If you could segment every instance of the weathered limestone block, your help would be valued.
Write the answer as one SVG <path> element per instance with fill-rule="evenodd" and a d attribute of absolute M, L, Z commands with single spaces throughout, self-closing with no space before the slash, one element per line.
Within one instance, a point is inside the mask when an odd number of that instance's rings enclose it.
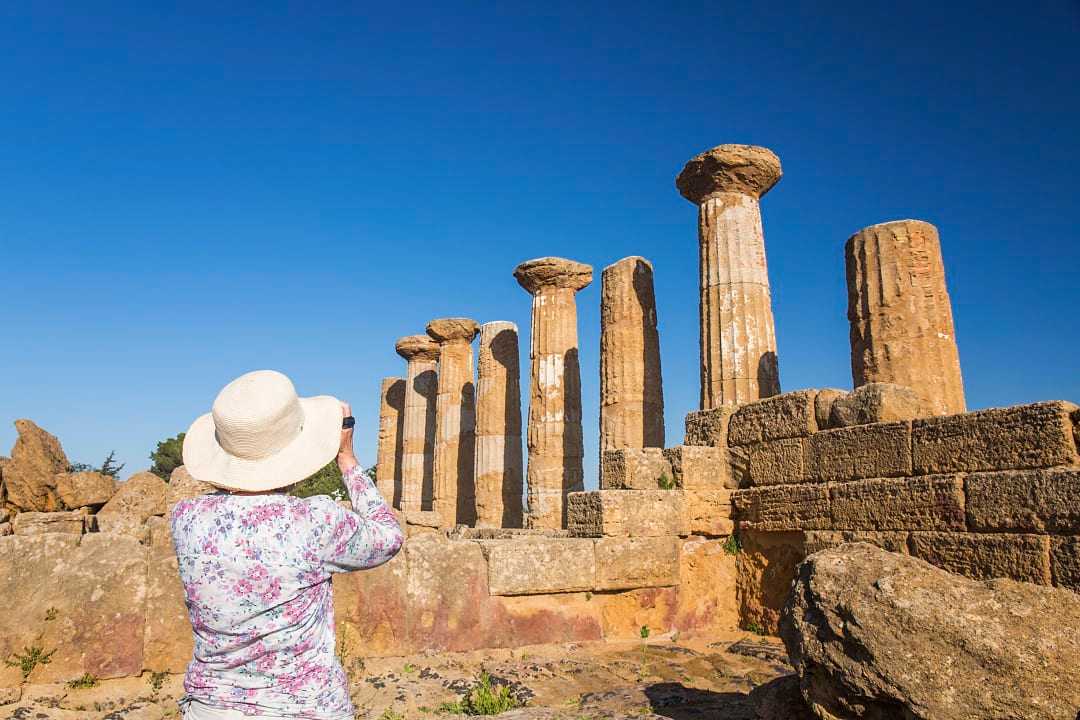
<path fill-rule="evenodd" d="M 942 530 L 962 532 L 966 529 L 965 520 L 963 481 L 961 477 L 944 475 L 907 478 L 865 480 L 847 483 L 836 483 L 831 486 L 832 529 L 847 530 Z"/>
<path fill-rule="evenodd" d="M 57 473 L 67 472 L 70 464 L 57 438 L 42 429 L 27 418 L 14 421 L 18 437 L 12 449 L 10 460 L 4 463 L 3 482 L 6 492 L 6 502 L 21 510 L 52 512 L 60 509 L 55 485 Z"/>
<path fill-rule="evenodd" d="M 948 295 L 937 229 L 927 222 L 904 220 L 870 226 L 853 235 L 846 243 L 845 251 L 853 381 L 856 387 L 875 382 L 893 383 L 911 388 L 920 395 L 926 408 L 934 414 L 943 415 L 965 412 L 965 401 L 950 300 Z"/>
<path fill-rule="evenodd" d="M 736 556 L 725 550 L 725 540 L 691 538 L 682 541 L 679 554 L 679 583 L 675 616 L 670 624 L 672 628 L 688 635 L 715 635 L 722 632 L 730 632 L 738 627 L 738 606 L 734 590 L 737 581 Z"/>
<path fill-rule="evenodd" d="M 489 592 L 494 595 L 521 595 L 585 591 L 590 591 L 596 588 L 597 566 L 593 540 L 587 539 L 524 537 L 508 540 L 478 541 L 487 560 Z"/>
<path fill-rule="evenodd" d="M 788 438 L 808 436 L 817 431 L 816 412 L 815 406 L 816 390 L 800 390 L 779 395 L 742 406 L 734 413 L 729 422 L 728 439 L 730 445 L 745 445 L 751 443 Z"/>
<path fill-rule="evenodd" d="M 857 426 L 819 432 L 810 437 L 807 446 L 807 476 L 820 481 L 842 481 L 859 479 L 906 476 L 912 474 L 911 443 L 911 427 L 908 421 Z"/>
<path fill-rule="evenodd" d="M 25 536 L 39 535 L 49 533 L 61 533 L 75 535 L 82 535 L 85 527 L 84 515 L 74 512 L 38 512 L 28 511 L 17 514 L 12 522 L 14 535 Z"/>
<path fill-rule="evenodd" d="M 708 537 L 723 537 L 731 535 L 734 530 L 732 499 L 732 490 L 727 488 L 696 488 L 683 490 L 685 511 L 687 515 L 687 524 L 690 534 Z"/>
<path fill-rule="evenodd" d="M 744 403 L 780 393 L 775 334 L 759 200 L 782 176 L 778 157 L 766 148 L 744 145 L 720 145 L 689 160 L 675 181 L 682 196 L 699 206 L 701 389 L 701 409 Z"/>
<path fill-rule="evenodd" d="M 835 428 L 918 419 L 933 414 L 925 405 L 921 397 L 911 388 L 889 383 L 875 382 L 858 387 L 852 392 L 836 398 L 831 404 L 830 409 L 828 427 Z"/>
<path fill-rule="evenodd" d="M 806 466 L 806 438 L 788 438 L 753 444 L 745 447 L 748 454 L 747 485 L 765 485 L 790 484 L 805 482 L 808 478 Z"/>
<path fill-rule="evenodd" d="M 715 408 L 688 413 L 685 420 L 685 445 L 694 446 L 708 446 L 722 448 L 728 447 L 728 431 L 730 418 L 739 407 L 732 405 L 727 405 Z"/>
<path fill-rule="evenodd" d="M 463 651 L 490 646 L 490 636 L 494 631 L 489 614 L 493 604 L 488 591 L 488 567 L 478 543 L 472 542 L 449 541 L 439 535 L 426 535 L 407 541 L 404 547 L 407 565 L 406 588 L 406 621 L 409 643 L 416 649 Z"/>
<path fill-rule="evenodd" d="M 380 385 L 379 424 L 377 443 L 376 483 L 385 501 L 393 507 L 400 507 L 401 498 L 404 410 L 406 387 L 406 379 L 397 377 L 382 378 Z"/>
<path fill-rule="evenodd" d="M 216 488 L 211 484 L 197 480 L 190 475 L 185 466 L 181 465 L 173 470 L 166 488 L 166 516 L 171 515 L 175 505 L 183 500 L 217 492 Z"/>
<path fill-rule="evenodd" d="M 427 326 L 427 333 L 439 343 L 439 360 L 433 494 L 433 508 L 442 518 L 444 528 L 458 524 L 474 525 L 476 516 L 474 475 L 475 465 L 475 421 L 476 417 L 473 354 L 471 343 L 479 331 L 479 323 L 467 318 L 442 318 L 431 321 Z"/>
<path fill-rule="evenodd" d="M 1070 537 L 1051 537 L 1051 560 L 1053 584 L 1080 593 L 1080 537 L 1074 536 Z"/>
<path fill-rule="evenodd" d="M 166 511 L 166 483 L 156 475 L 146 471 L 137 473 L 118 485 L 118 488 L 112 499 L 96 514 L 99 530 L 104 533 L 121 533 L 141 538 L 146 534 L 145 522 L 151 516 L 164 515 Z"/>
<path fill-rule="evenodd" d="M 581 382 L 575 294 L 592 282 L 592 267 L 566 259 L 546 257 L 524 262 L 515 269 L 514 276 L 522 287 L 532 294 L 531 374 L 528 433 L 528 527 L 556 529 L 566 526 L 566 494 L 583 490 L 584 485 L 581 413 Z"/>
<path fill-rule="evenodd" d="M 600 483 L 600 490 L 621 489 L 646 490 L 658 489 L 660 479 L 665 477 L 673 481 L 673 469 L 662 448 L 649 448 L 627 448 L 604 451 L 601 456 Z"/>
<path fill-rule="evenodd" d="M 394 558 L 379 567 L 361 572 L 335 574 L 332 578 L 335 616 L 342 647 L 347 647 L 351 653 L 378 657 L 407 654 L 413 651 L 408 632 L 407 563 L 406 552 L 399 552 Z"/>
<path fill-rule="evenodd" d="M 625 448 L 663 448 L 665 443 L 661 363 L 652 267 L 648 260 L 640 257 L 627 257 L 605 268 L 602 274 L 601 305 L 601 361 L 600 452 Z"/>
<path fill-rule="evenodd" d="M 809 531 L 805 533 L 804 549 L 806 556 L 825 549 L 833 548 L 847 543 L 858 542 L 866 542 L 888 551 L 904 554 L 909 554 L 908 545 L 909 531 L 872 531 L 826 530 L 824 531 Z"/>
<path fill-rule="evenodd" d="M 1070 414 L 1078 407 L 1065 401 L 1051 401 L 1033 404 L 991 409 L 966 414 L 919 420 L 913 423 L 913 459 L 916 474 L 1040 468 L 1061 465 L 1074 465 L 1079 463 Z"/>
<path fill-rule="evenodd" d="M 977 532 L 1014 532 L 1047 533 L 1066 535 L 1080 534 L 1080 469 L 1053 469 L 1034 471 L 1013 471 L 970 474 L 965 479 L 968 529 Z"/>
<path fill-rule="evenodd" d="M 402 467 L 402 491 L 400 509 L 409 512 L 432 509 L 434 449 L 436 430 L 436 405 L 438 384 L 437 369 L 439 345 L 427 335 L 413 335 L 400 338 L 395 345 L 396 352 L 407 361 L 407 376 L 403 416 Z"/>
<path fill-rule="evenodd" d="M 664 450 L 664 456 L 670 464 L 672 472 L 671 476 L 677 486 L 684 489 L 727 488 L 737 488 L 737 481 L 733 474 L 727 447 L 716 447 L 683 445 Z"/>
<path fill-rule="evenodd" d="M 524 476 L 521 440 L 522 424 L 518 328 L 513 322 L 497 321 L 483 324 L 480 331 L 480 347 L 478 360 L 475 481 L 476 489 L 477 527 L 521 528 L 523 524 L 522 498 L 524 487 Z"/>
<path fill-rule="evenodd" d="M 1046 536 L 1015 534 L 998 534 L 913 532 L 910 539 L 911 554 L 947 571 L 975 579 L 1008 578 L 1014 580 L 1044 585 L 1051 585 L 1050 539 Z"/>
<path fill-rule="evenodd" d="M 750 532 L 741 531 L 739 536 L 742 548 L 735 557 L 737 569 L 736 594 L 741 628 L 754 629 L 772 635 L 777 635 L 780 613 L 788 596 L 797 567 L 806 556 L 804 534 L 800 532 Z"/>
<path fill-rule="evenodd" d="M 681 541 L 674 537 L 620 537 L 616 538 L 602 538 L 595 541 L 596 565 L 595 589 L 600 590 L 615 590 L 650 587 L 672 586 L 679 584 L 679 560 L 678 551 Z"/>
<path fill-rule="evenodd" d="M 771 532 L 832 529 L 830 507 L 829 487 L 824 484 L 808 485 L 804 484 L 759 487 L 734 491 L 732 495 L 735 519 L 740 530 Z"/>
<path fill-rule="evenodd" d="M 51 533 L 37 536 L 16 536 L 0 538 L 0 587 L 4 588 L 5 612 L 0 613 L 0 658 L 10 658 L 13 652 L 22 652 L 24 647 L 39 645 L 47 652 L 56 649 L 49 664 L 38 666 L 28 680 L 33 683 L 65 682 L 90 673 L 101 679 L 138 675 L 143 669 L 143 651 L 147 568 L 146 553 L 134 538 L 101 534 L 75 535 Z"/>
<path fill-rule="evenodd" d="M 648 587 L 619 592 L 607 592 L 591 595 L 590 603 L 599 605 L 603 626 L 603 637 L 606 642 L 625 640 L 640 640 L 640 628 L 645 625 L 658 634 L 672 629 L 674 616 L 677 610 L 679 590 L 675 587 Z"/>
<path fill-rule="evenodd" d="M 683 492 L 676 490 L 602 490 L 598 491 L 571 493 L 568 497 L 568 528 L 572 535 L 579 537 L 651 537 L 689 534 Z"/>
<path fill-rule="evenodd" d="M 831 419 L 832 406 L 838 400 L 848 395 L 846 391 L 830 388 L 826 388 L 818 391 L 815 397 L 815 417 L 818 429 L 822 430 L 832 428 Z"/>
<path fill-rule="evenodd" d="M 116 490 L 116 482 L 113 477 L 95 472 L 80 472 L 76 473 L 60 473 L 55 476 L 56 493 L 63 507 L 70 509 L 101 506 L 108 502 Z"/>
<path fill-rule="evenodd" d="M 184 589 L 179 576 L 177 559 L 175 555 L 163 554 L 149 559 L 146 592 L 146 621 L 143 649 L 143 659 L 144 669 L 155 672 L 183 673 L 192 657 L 193 647 L 192 630 L 186 605 Z M 162 542 L 160 538 L 155 539 L 155 544 Z"/>
<path fill-rule="evenodd" d="M 11 518 L 11 513 L 7 508 L 0 507 L 0 523 L 8 522 Z"/>
<path fill-rule="evenodd" d="M 8 536 L 14 534 L 13 526 L 11 522 L 4 522 L 0 524 L 0 537 Z"/>

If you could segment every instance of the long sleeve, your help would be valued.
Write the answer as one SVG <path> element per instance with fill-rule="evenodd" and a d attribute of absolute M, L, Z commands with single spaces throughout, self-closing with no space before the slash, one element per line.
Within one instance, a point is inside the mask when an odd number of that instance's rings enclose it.
<path fill-rule="evenodd" d="M 330 524 L 322 551 L 322 559 L 329 572 L 345 572 L 375 567 L 388 561 L 396 555 L 404 542 L 404 535 L 391 509 L 373 483 L 365 476 L 362 468 L 358 465 L 344 474 L 344 482 L 353 506 L 352 512 L 333 502 L 329 513 Z"/>

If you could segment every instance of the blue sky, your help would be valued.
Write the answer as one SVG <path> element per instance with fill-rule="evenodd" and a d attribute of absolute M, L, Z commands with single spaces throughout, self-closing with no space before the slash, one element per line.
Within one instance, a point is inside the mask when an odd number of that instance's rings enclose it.
<path fill-rule="evenodd" d="M 1060 398 L 1080 400 L 1079 230 L 1076 198 L 1080 149 L 1080 2 L 594 3 L 495 4 L 241 3 L 104 3 L 91 8 L 45 1 L 0 8 L 0 283 L 0 453 L 14 443 L 13 419 L 27 416 L 59 436 L 72 460 L 97 463 L 114 447 L 130 471 L 146 466 L 155 441 L 185 429 L 230 378 L 264 366 L 290 373 L 302 394 L 331 393 L 354 402 L 361 460 L 373 462 L 379 378 L 404 372 L 393 341 L 444 315 L 513 320 L 527 333 L 530 301 L 510 275 L 517 262 L 547 254 L 593 263 L 598 281 L 579 295 L 588 478 L 594 485 L 598 406 L 599 270 L 623 256 L 640 254 L 655 262 L 670 445 L 698 398 L 696 210 L 675 191 L 673 179 L 690 156 L 724 142 L 770 146 L 782 159 L 785 177 L 762 201 L 783 388 L 851 387 L 842 243 L 864 225 L 910 216 L 940 227 L 969 408 Z"/>

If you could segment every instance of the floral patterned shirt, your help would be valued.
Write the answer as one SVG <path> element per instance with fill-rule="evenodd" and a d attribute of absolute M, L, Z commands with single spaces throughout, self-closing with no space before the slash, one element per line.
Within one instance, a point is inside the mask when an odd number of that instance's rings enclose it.
<path fill-rule="evenodd" d="M 390 560 L 403 544 L 403 532 L 381 495 L 358 466 L 345 473 L 344 480 L 355 511 L 349 511 L 326 495 L 303 499 L 284 495 L 205 495 L 177 503 L 171 515 L 172 534 L 194 635 L 194 655 L 185 677 L 182 707 L 193 701 L 213 708 L 233 709 L 252 716 L 337 720 L 350 720 L 354 717 L 345 674 L 336 657 L 331 574 L 375 567 Z"/>

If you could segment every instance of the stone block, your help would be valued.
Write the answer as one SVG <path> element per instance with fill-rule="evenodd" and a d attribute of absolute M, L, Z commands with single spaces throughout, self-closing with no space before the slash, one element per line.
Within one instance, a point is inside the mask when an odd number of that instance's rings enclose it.
<path fill-rule="evenodd" d="M 85 527 L 84 515 L 76 512 L 20 512 L 13 518 L 12 525 L 14 534 L 24 536 L 39 535 L 47 533 L 59 533 L 75 535 L 82 535 Z"/>
<path fill-rule="evenodd" d="M 633 640 L 640 641 L 640 628 L 647 625 L 654 633 L 660 634 L 671 630 L 678 602 L 678 589 L 673 587 L 651 587 L 619 592 L 607 592 L 591 596 L 591 603 L 599 606 L 603 625 L 603 636 L 605 641 Z"/>
<path fill-rule="evenodd" d="M 14 534 L 13 528 L 11 522 L 4 522 L 0 524 L 0 537 L 8 536 Z"/>
<path fill-rule="evenodd" d="M 216 492 L 216 488 L 208 483 L 193 478 L 185 466 L 181 465 L 173 470 L 166 488 L 166 516 L 170 515 L 176 504 L 183 500 Z"/>
<path fill-rule="evenodd" d="M 146 607 L 146 623 L 143 650 L 144 670 L 155 672 L 183 673 L 192 658 L 193 646 L 192 630 L 186 605 L 184 589 L 179 577 L 176 555 L 166 555 L 149 560 L 148 567 Z"/>
<path fill-rule="evenodd" d="M 408 654 L 414 651 L 408 631 L 407 556 L 404 550 L 383 565 L 362 572 L 340 573 L 332 576 L 335 617 L 342 647 L 348 649 L 350 654 L 382 657 Z"/>
<path fill-rule="evenodd" d="M 806 466 L 806 438 L 789 438 L 753 444 L 745 447 L 747 453 L 748 483 L 755 486 L 799 483 L 807 481 Z"/>
<path fill-rule="evenodd" d="M 740 531 L 780 532 L 798 530 L 831 529 L 829 487 L 823 484 L 811 485 L 793 485 L 769 486 L 734 491 L 732 495 L 735 520 Z"/>
<path fill-rule="evenodd" d="M 608 450 L 601 454 L 600 489 L 629 489 L 646 490 L 657 489 L 660 477 L 672 478 L 672 468 L 661 448 L 626 448 L 614 450 Z"/>
<path fill-rule="evenodd" d="M 779 618 L 790 591 L 797 567 L 806 557 L 804 533 L 798 532 L 748 532 L 740 532 L 741 550 L 735 557 L 737 571 L 735 596 L 738 604 L 740 626 L 747 629 L 756 628 L 767 634 L 777 635 Z M 822 490 L 817 486 L 808 486 L 812 489 Z"/>
<path fill-rule="evenodd" d="M 1054 585 L 1080 593 L 1080 537 L 1074 536 L 1070 537 L 1051 537 L 1051 559 L 1052 577 Z"/>
<path fill-rule="evenodd" d="M 673 586 L 679 583 L 678 548 L 680 541 L 674 537 L 644 537 L 638 538 L 612 537 L 595 540 L 595 590 L 620 590 L 638 588 Z M 573 541 L 559 540 L 564 543 Z"/>
<path fill-rule="evenodd" d="M 921 477 L 888 479 L 876 479 L 833 484 L 830 489 L 832 520 L 831 530 L 943 530 L 963 532 L 966 528 L 963 483 L 961 477 L 945 475 Z"/>
<path fill-rule="evenodd" d="M 488 591 L 488 567 L 479 544 L 471 541 L 451 541 L 435 534 L 421 536 L 406 542 L 403 548 L 407 563 L 406 596 L 406 621 L 409 646 L 417 650 L 464 651 L 490 646 L 490 634 L 496 631 L 491 622 L 492 600 Z"/>
<path fill-rule="evenodd" d="M 828 427 L 835 428 L 881 423 L 912 420 L 932 414 L 929 408 L 926 408 L 921 398 L 913 389 L 900 385 L 889 383 L 874 382 L 858 387 L 854 391 L 836 399 L 831 405 Z"/>
<path fill-rule="evenodd" d="M 55 475 L 56 492 L 63 506 L 70 509 L 102 506 L 110 500 L 116 489 L 116 482 L 113 477 L 95 472 L 85 472 L 69 473 L 65 472 Z"/>
<path fill-rule="evenodd" d="M 595 589 L 597 570 L 593 539 L 522 537 L 505 540 L 477 541 L 487 561 L 488 585 L 492 595 L 520 595 L 583 591 Z"/>
<path fill-rule="evenodd" d="M 1015 534 L 997 534 L 913 532 L 910 539 L 911 554 L 947 571 L 975 579 L 1005 578 L 1043 585 L 1051 585 L 1050 540 L 1047 536 Z"/>
<path fill-rule="evenodd" d="M 725 540 L 691 538 L 682 541 L 679 556 L 679 581 L 676 611 L 671 625 L 674 630 L 691 635 L 715 636 L 720 633 L 733 631 L 738 625 L 738 608 L 734 589 L 736 585 L 736 556 L 725 550 Z"/>
<path fill-rule="evenodd" d="M 166 484 L 160 477 L 149 472 L 145 471 L 137 473 L 118 485 L 116 493 L 97 514 L 98 527 L 102 533 L 123 534 L 139 538 L 145 538 L 147 534 L 145 523 L 149 517 L 166 515 Z"/>
<path fill-rule="evenodd" d="M 732 490 L 725 488 L 712 488 L 684 490 L 684 506 L 687 517 L 686 523 L 690 534 L 708 537 L 725 537 L 732 534 L 734 529 L 732 502 Z"/>
<path fill-rule="evenodd" d="M 1074 404 L 1061 401 L 1051 401 L 920 420 L 913 422 L 912 445 L 915 474 L 1045 468 L 1078 463 L 1077 448 L 1070 414 L 1078 410 Z"/>
<path fill-rule="evenodd" d="M 669 463 L 676 486 L 685 489 L 712 488 L 724 487 L 731 488 L 738 487 L 733 474 L 726 447 L 716 447 L 683 445 L 664 450 L 664 455 Z"/>
<path fill-rule="evenodd" d="M 808 436 L 818 430 L 816 419 L 815 402 L 817 390 L 803 390 L 774 396 L 741 406 L 737 410 L 730 419 L 728 433 L 729 445 L 745 445 L 750 443 L 796 437 Z"/>
<path fill-rule="evenodd" d="M 815 400 L 815 416 L 818 429 L 821 430 L 832 428 L 831 421 L 831 417 L 832 405 L 839 399 L 849 395 L 847 391 L 830 388 L 826 388 L 818 391 Z"/>
<path fill-rule="evenodd" d="M 819 432 L 809 438 L 807 453 L 807 476 L 817 481 L 843 481 L 873 478 L 900 477 L 911 474 L 910 426 L 909 422 L 896 422 L 836 429 Z"/>
<path fill-rule="evenodd" d="M 604 536 L 625 537 L 649 537 L 671 535 L 688 535 L 688 531 L 683 492 L 676 490 L 602 490 L 598 491 L 569 493 L 567 497 L 568 530 L 576 537 L 600 537 Z"/>
<path fill-rule="evenodd" d="M 1080 469 L 1053 469 L 970 474 L 965 479 L 968 527 L 971 531 L 984 532 L 1004 531 L 1069 535 L 1080 534 Z"/>
<path fill-rule="evenodd" d="M 825 531 L 809 531 L 805 533 L 805 551 L 807 555 L 848 543 L 859 542 L 869 543 L 887 551 L 903 554 L 909 554 L 908 545 L 909 532 L 903 531 L 867 531 L 827 530 Z"/>
<path fill-rule="evenodd" d="M 685 421 L 685 445 L 696 446 L 728 447 L 728 429 L 731 416 L 737 410 L 737 406 L 723 406 L 718 408 L 692 412 L 687 415 Z"/>

